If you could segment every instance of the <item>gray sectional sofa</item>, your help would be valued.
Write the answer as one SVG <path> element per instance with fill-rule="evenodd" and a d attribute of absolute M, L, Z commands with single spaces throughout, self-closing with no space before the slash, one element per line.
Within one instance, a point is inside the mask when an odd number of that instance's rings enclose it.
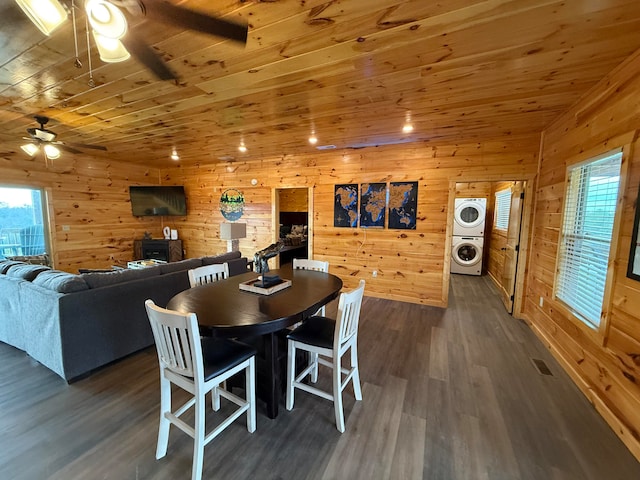
<path fill-rule="evenodd" d="M 139 269 L 126 269 L 103 273 L 86 273 L 77 275 L 52 269 L 46 266 L 13 261 L 0 262 L 0 341 L 20 349 L 70 383 L 95 369 L 153 344 L 153 338 L 144 307 L 144 300 L 150 298 L 157 304 L 163 306 L 177 293 L 189 288 L 188 270 L 203 265 L 228 262 L 231 275 L 247 272 L 247 260 L 238 252 L 230 252 L 216 256 L 196 258 Z"/>

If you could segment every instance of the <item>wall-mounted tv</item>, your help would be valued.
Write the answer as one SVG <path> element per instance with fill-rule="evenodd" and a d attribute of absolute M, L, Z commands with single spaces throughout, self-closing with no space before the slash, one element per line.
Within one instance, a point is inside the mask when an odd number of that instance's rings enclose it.
<path fill-rule="evenodd" d="M 132 212 L 133 216 L 185 216 L 187 212 L 186 205 L 186 198 L 183 186 L 129 186 Z"/>

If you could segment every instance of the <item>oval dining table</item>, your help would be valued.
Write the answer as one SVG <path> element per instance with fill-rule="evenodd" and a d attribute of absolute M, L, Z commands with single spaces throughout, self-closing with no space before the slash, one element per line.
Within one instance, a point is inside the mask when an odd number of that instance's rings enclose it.
<path fill-rule="evenodd" d="M 245 273 L 215 282 L 191 288 L 175 295 L 167 304 L 167 308 L 184 313 L 196 313 L 201 333 L 219 337 L 250 338 L 262 337 L 264 347 L 258 358 L 258 376 L 265 377 L 257 379 L 258 389 L 266 403 L 267 417 L 273 418 L 277 417 L 283 378 L 280 371 L 277 333 L 288 327 L 304 320 L 313 315 L 321 306 L 325 305 L 337 297 L 344 283 L 338 276 L 327 273 L 309 270 L 294 270 L 289 263 L 281 268 L 268 271 L 268 275 L 278 275 L 284 280 L 291 280 L 291 285 L 284 289 L 268 295 L 241 290 L 239 284 L 257 279 L 258 274 L 254 272 Z"/>

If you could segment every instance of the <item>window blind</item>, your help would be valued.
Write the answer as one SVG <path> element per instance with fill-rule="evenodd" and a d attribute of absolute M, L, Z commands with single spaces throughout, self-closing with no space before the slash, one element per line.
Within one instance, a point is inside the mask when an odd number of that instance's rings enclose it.
<path fill-rule="evenodd" d="M 582 321 L 593 327 L 598 327 L 600 323 L 613 226 L 618 194 L 622 153 L 617 151 L 570 168 L 568 172 L 568 180 L 564 214 L 560 243 L 558 274 L 556 280 L 556 296 L 570 307 Z"/>
<path fill-rule="evenodd" d="M 495 193 L 495 219 L 494 228 L 500 230 L 508 230 L 511 201 L 511 189 L 506 189 Z"/>

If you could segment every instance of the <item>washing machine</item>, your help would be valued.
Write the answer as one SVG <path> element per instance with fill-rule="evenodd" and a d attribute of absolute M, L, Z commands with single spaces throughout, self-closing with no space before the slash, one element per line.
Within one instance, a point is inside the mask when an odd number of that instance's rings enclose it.
<path fill-rule="evenodd" d="M 484 238 L 480 237 L 454 236 L 452 244 L 452 255 L 450 271 L 452 273 L 472 275 L 481 275 L 482 269 L 483 250 Z"/>
<path fill-rule="evenodd" d="M 480 237 L 484 236 L 487 198 L 455 198 L 454 223 L 453 236 Z"/>

